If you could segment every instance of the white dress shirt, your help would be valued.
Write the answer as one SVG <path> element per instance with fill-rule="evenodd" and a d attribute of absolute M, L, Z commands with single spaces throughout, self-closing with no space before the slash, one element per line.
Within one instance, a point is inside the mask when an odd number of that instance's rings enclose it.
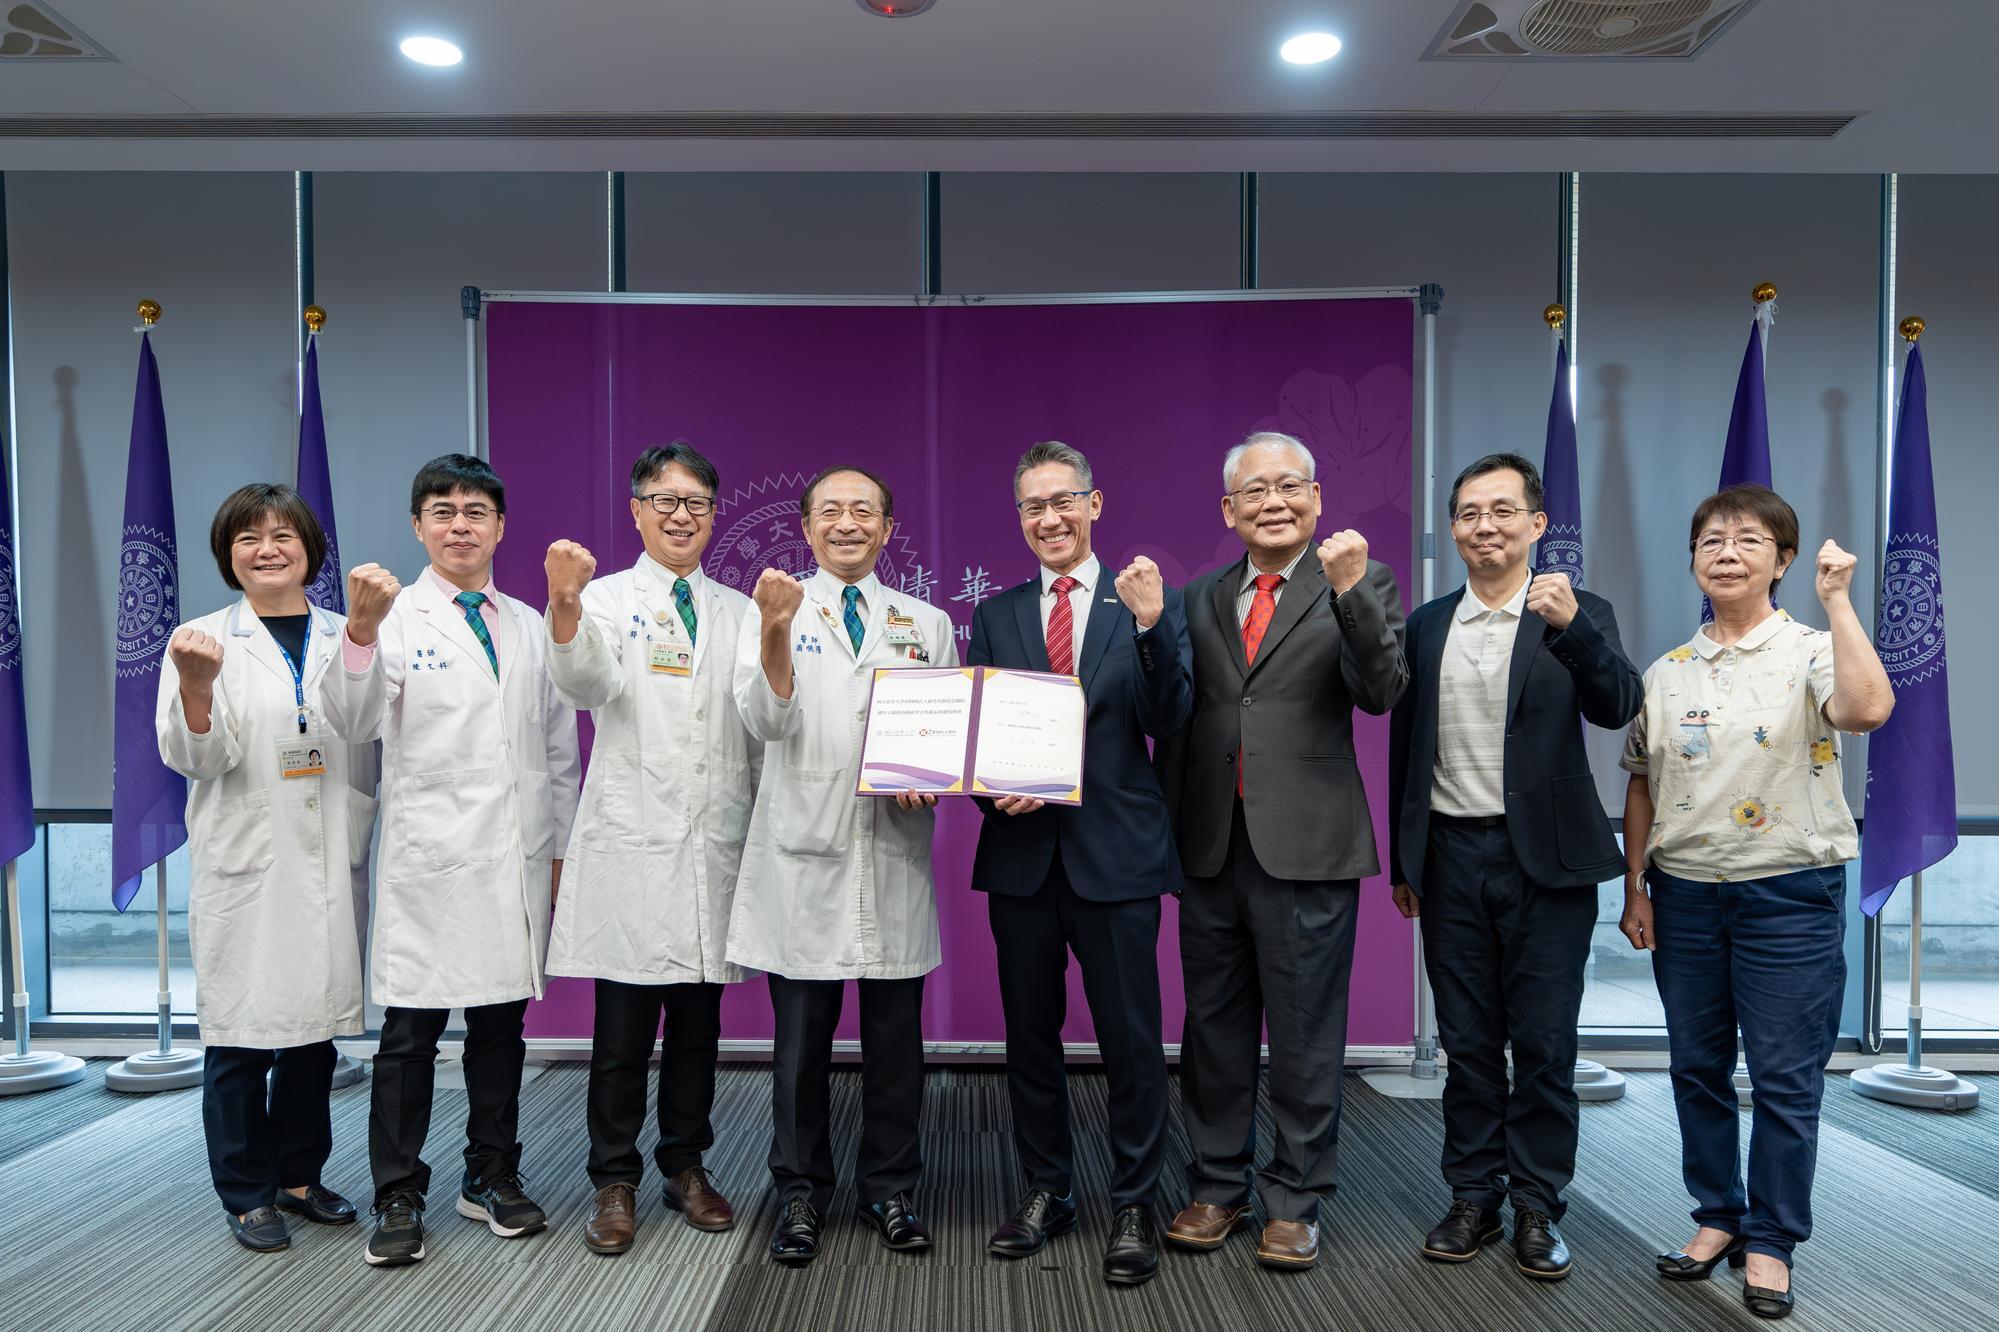
<path fill-rule="evenodd" d="M 1239 629 L 1246 621 L 1255 598 L 1255 580 L 1263 571 L 1258 569 L 1253 561 L 1246 561 L 1244 574 L 1238 589 L 1235 607 L 1236 617 Z M 1279 572 L 1282 580 L 1274 590 L 1274 600 L 1281 600 L 1298 565 L 1313 549 L 1309 543 Z"/>
<path fill-rule="evenodd" d="M 1072 655 L 1079 656 L 1095 591 L 1101 576 L 1102 564 L 1092 553 L 1078 566 L 1067 574 L 1078 582 L 1067 594 L 1072 613 Z M 1040 570 L 1041 582 L 1039 609 L 1045 644 L 1056 595 L 1052 589 L 1053 582 L 1062 575 L 1043 565 Z M 1068 669 L 1073 669 L 1073 660 Z"/>
<path fill-rule="evenodd" d="M 1505 710 L 1512 654 L 1531 578 L 1530 574 L 1504 605 L 1488 607 L 1468 584 L 1458 603 L 1444 646 L 1439 675 L 1438 731 L 1431 799 L 1434 812 L 1457 817 L 1477 817 L 1504 814 L 1504 778 Z"/>

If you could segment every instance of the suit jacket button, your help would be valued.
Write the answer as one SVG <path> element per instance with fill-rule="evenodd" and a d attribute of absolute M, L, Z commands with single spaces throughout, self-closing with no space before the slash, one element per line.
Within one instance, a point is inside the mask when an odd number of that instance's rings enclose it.
<path fill-rule="evenodd" d="M 1244 707 L 1250 707 L 1253 703 L 1253 697 L 1246 696 L 1241 699 L 1241 705 Z"/>

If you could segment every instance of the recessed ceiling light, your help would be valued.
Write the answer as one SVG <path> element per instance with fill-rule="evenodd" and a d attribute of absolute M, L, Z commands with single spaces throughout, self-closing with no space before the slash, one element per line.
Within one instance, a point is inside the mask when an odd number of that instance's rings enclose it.
<path fill-rule="evenodd" d="M 406 57 L 421 64 L 433 66 L 451 66 L 460 63 L 463 58 L 463 51 L 457 45 L 441 38 L 429 36 L 413 36 L 402 40 L 399 49 Z"/>
<path fill-rule="evenodd" d="M 910 17 L 928 10 L 934 5 L 935 0 L 856 0 L 862 8 L 873 14 L 884 17 L 897 18 Z"/>
<path fill-rule="evenodd" d="M 1340 39 L 1332 34 L 1324 32 L 1311 32 L 1295 36 L 1282 43 L 1279 54 L 1285 61 L 1300 64 L 1313 64 L 1322 62 L 1335 56 L 1341 49 Z"/>

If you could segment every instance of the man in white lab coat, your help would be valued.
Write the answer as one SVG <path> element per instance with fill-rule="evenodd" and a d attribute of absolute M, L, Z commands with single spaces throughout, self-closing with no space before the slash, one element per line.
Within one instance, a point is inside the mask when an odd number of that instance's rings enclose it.
<path fill-rule="evenodd" d="M 762 750 L 744 728 L 731 688 L 735 645 L 749 598 L 702 575 L 700 559 L 713 533 L 717 471 L 691 444 L 680 442 L 644 450 L 632 468 L 630 509 L 645 548 L 633 568 L 594 578 L 596 559 L 578 543 L 557 540 L 547 551 L 549 671 L 564 701 L 593 715 L 592 753 L 556 910 L 547 968 L 553 974 L 595 978 L 595 1017 L 587 1103 L 590 1178 L 597 1192 L 583 1231 L 592 1252 L 620 1255 L 634 1242 L 649 1060 L 661 1025 L 657 1165 L 664 1179 L 663 1200 L 697 1230 L 731 1229 L 734 1213 L 701 1164 L 715 1137 L 711 1126 L 723 986 L 745 975 L 725 959 L 728 924 Z"/>
<path fill-rule="evenodd" d="M 469 1105 L 459 1213 L 510 1239 L 542 1230 L 546 1217 L 520 1188 L 518 1122 L 526 1001 L 542 996 L 550 907 L 575 805 L 578 775 L 575 717 L 549 681 L 541 618 L 492 584 L 492 558 L 505 526 L 504 486 L 485 461 L 452 453 L 426 463 L 412 484 L 412 527 L 430 564 L 408 589 L 378 565 L 364 564 L 349 574 L 349 615 L 339 667 L 326 672 L 321 700 L 330 731 L 351 743 L 382 740 L 382 829 L 370 963 L 370 990 L 387 1011 L 373 1073 L 370 1149 L 377 1222 L 365 1256 L 372 1266 L 404 1265 L 424 1258 L 422 1215 L 430 1171 L 420 1156 L 430 1120 L 437 1042 L 454 1007 L 465 1010 L 464 1069 Z"/>
<path fill-rule="evenodd" d="M 860 739 L 876 668 L 958 665 L 953 628 L 944 612 L 878 581 L 874 566 L 893 528 L 893 499 L 885 483 L 861 467 L 837 467 L 813 477 L 800 501 L 804 532 L 820 567 L 804 582 L 775 569 L 763 570 L 739 637 L 734 668 L 734 693 L 749 731 L 767 746 L 730 926 L 729 961 L 768 973 L 775 1020 L 771 1170 L 781 1204 L 770 1253 L 779 1262 L 802 1264 L 815 1258 L 836 1175 L 828 1121 L 831 1044 L 847 978 L 859 981 L 864 1121 L 855 1170 L 861 1215 L 890 1249 L 923 1250 L 931 1241 L 910 1199 L 922 1173 L 918 1134 L 924 1068 L 920 1018 L 923 976 L 941 962 L 931 862 L 935 796 L 907 793 L 891 798 L 857 798 Z"/>

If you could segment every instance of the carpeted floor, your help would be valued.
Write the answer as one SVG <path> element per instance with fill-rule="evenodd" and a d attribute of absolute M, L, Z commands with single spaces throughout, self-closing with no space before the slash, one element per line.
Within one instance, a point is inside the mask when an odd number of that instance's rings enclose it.
<path fill-rule="evenodd" d="M 1634 1074 L 1624 1101 L 1584 1108 L 1582 1160 L 1564 1228 L 1578 1261 L 1569 1281 L 1548 1286 L 1517 1275 L 1504 1245 L 1459 1268 L 1423 1263 L 1415 1249 L 1448 1199 L 1437 1178 L 1438 1105 L 1383 1098 L 1350 1076 L 1342 1126 L 1341 1191 L 1324 1215 L 1328 1240 L 1316 1271 L 1272 1274 L 1255 1265 L 1253 1231 L 1208 1254 L 1167 1253 L 1160 1277 L 1145 1288 L 1108 1288 L 1097 1272 L 1107 1232 L 1104 1081 L 1086 1070 L 1072 1078 L 1084 1227 L 1021 1264 L 990 1259 L 983 1244 L 1016 1195 L 1002 1075 L 989 1069 L 934 1071 L 926 1104 L 926 1180 L 918 1201 L 939 1242 L 929 1255 L 889 1254 L 851 1219 L 851 1189 L 836 1198 L 826 1253 L 808 1270 L 780 1269 L 763 1256 L 773 1211 L 762 1163 L 768 1140 L 768 1079 L 753 1065 L 725 1069 L 715 1114 L 720 1144 L 708 1162 L 742 1217 L 732 1234 L 698 1234 L 662 1208 L 653 1174 L 642 1189 L 639 1242 L 621 1259 L 591 1256 L 579 1237 L 591 1190 L 583 1173 L 583 1065 L 558 1063 L 524 1088 L 522 1119 L 530 1191 L 552 1215 L 549 1233 L 509 1243 L 456 1216 L 451 1206 L 464 1092 L 440 1090 L 431 1158 L 439 1183 L 429 1215 L 429 1259 L 412 1269 L 370 1270 L 360 1258 L 367 1229 L 297 1226 L 289 1253 L 254 1256 L 232 1243 L 207 1178 L 197 1090 L 133 1099 L 104 1091 L 100 1062 L 78 1088 L 0 1102 L 0 1329 L 136 1329 L 699 1329 L 703 1332 L 817 1332 L 853 1328 L 954 1332 L 1264 1329 L 1568 1329 L 1691 1332 L 1762 1325 L 1740 1307 L 1738 1277 L 1691 1288 L 1657 1281 L 1650 1256 L 1689 1235 L 1669 1089 L 1663 1074 Z M 1798 1255 L 1798 1329 L 1990 1329 L 1999 1305 L 1999 1267 L 1989 1250 L 1999 1226 L 1999 1122 L 1989 1108 L 1949 1118 L 1864 1102 L 1835 1077 L 1829 1087 L 1816 1199 L 1818 1234 Z M 335 1152 L 325 1182 L 365 1205 L 367 1083 L 334 1093 Z M 859 1074 L 837 1074 L 835 1138 L 851 1147 L 857 1127 Z M 1185 1139 L 1174 1131 L 1160 1220 L 1185 1200 Z"/>

